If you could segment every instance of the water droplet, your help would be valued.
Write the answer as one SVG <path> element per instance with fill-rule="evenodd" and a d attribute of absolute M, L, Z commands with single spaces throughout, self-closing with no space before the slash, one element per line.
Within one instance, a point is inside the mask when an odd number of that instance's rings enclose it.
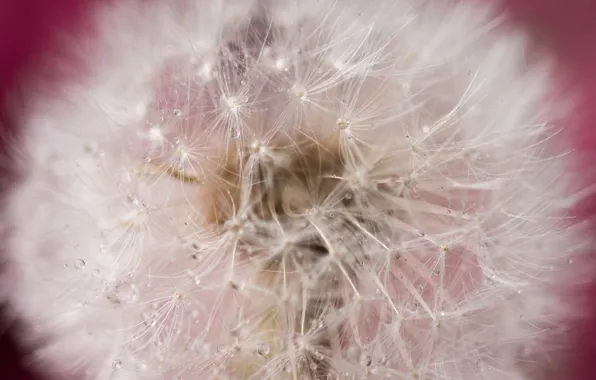
<path fill-rule="evenodd" d="M 142 314 L 143 322 L 145 326 L 150 327 L 154 326 L 156 323 L 155 313 L 150 311 L 144 311 Z"/>
<path fill-rule="evenodd" d="M 264 343 L 258 345 L 256 351 L 259 356 L 265 356 L 269 354 L 270 352 L 270 348 L 268 344 Z"/>
<path fill-rule="evenodd" d="M 199 285 L 201 281 L 201 279 L 199 275 L 191 270 L 187 270 L 187 272 L 186 272 L 188 277 L 191 281 L 194 284 Z"/>
<path fill-rule="evenodd" d="M 482 371 L 484 371 L 484 364 L 481 360 L 477 360 L 476 362 L 476 366 Z"/>
<path fill-rule="evenodd" d="M 361 363 L 366 367 L 368 367 L 372 365 L 372 359 L 370 355 L 365 355 L 367 354 L 363 355 L 361 359 Z"/>
<path fill-rule="evenodd" d="M 350 124 L 349 121 L 341 118 L 340 118 L 336 120 L 336 125 L 340 130 L 344 130 L 348 128 Z"/>
<path fill-rule="evenodd" d="M 569 263 L 567 264 L 572 264 L 573 263 L 573 259 L 569 259 L 567 262 Z"/>
<path fill-rule="evenodd" d="M 98 144 L 95 142 L 88 142 L 90 143 L 86 143 L 83 147 L 84 151 L 89 154 L 94 155 L 98 153 L 100 149 Z"/>
<path fill-rule="evenodd" d="M 230 126 L 229 128 L 228 126 L 228 130 L 230 138 L 234 139 L 238 139 L 240 136 L 240 132 L 239 128 L 234 127 Z"/>
<path fill-rule="evenodd" d="M 78 270 L 83 270 L 86 264 L 84 260 L 80 259 L 76 259 L 74 263 L 74 268 Z"/>
<path fill-rule="evenodd" d="M 193 260 L 198 260 L 198 261 L 202 260 L 203 257 L 202 254 L 198 253 L 194 253 L 190 255 Z"/>
<path fill-rule="evenodd" d="M 138 291 L 135 285 L 129 282 L 125 281 L 120 282 L 113 285 L 109 285 L 106 291 L 108 300 L 114 304 L 128 304 L 136 302 L 138 299 Z"/>

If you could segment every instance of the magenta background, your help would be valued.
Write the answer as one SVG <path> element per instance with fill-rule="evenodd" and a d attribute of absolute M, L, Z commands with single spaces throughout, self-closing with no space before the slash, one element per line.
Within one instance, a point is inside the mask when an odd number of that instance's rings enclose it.
<path fill-rule="evenodd" d="M 569 130 L 578 151 L 584 153 L 578 163 L 578 169 L 586 174 L 586 181 L 596 183 L 596 0 L 502 0 L 506 8 L 510 10 L 515 20 L 531 29 L 536 37 L 536 43 L 555 50 L 560 58 L 563 86 L 570 84 L 581 85 L 582 101 Z M 43 65 L 39 54 L 52 44 L 52 32 L 64 28 L 71 30 L 84 30 L 84 4 L 92 1 L 76 0 L 0 0 L 0 105 L 8 91 L 14 86 L 16 79 L 26 71 Z M 586 306 L 593 310 L 594 319 L 577 328 L 579 338 L 573 354 L 574 371 L 563 375 L 565 380 L 596 378 L 596 331 L 596 302 L 589 302 Z M 20 364 L 19 356 L 7 336 L 15 333 L 16 329 L 12 328 L 0 340 L 0 378 L 10 380 L 15 379 L 33 379 Z M 587 216 L 596 213 L 596 196 L 582 206 L 582 213 Z M 586 294 L 596 301 L 596 285 Z M 6 115 L 0 112 L 0 120 Z"/>

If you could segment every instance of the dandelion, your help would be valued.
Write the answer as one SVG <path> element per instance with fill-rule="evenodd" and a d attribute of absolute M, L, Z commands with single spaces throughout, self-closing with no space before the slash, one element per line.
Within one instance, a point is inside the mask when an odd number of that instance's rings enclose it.
<path fill-rule="evenodd" d="M 96 9 L 100 43 L 85 79 L 63 86 L 60 98 L 34 98 L 17 145 L 20 180 L 12 184 L 3 213 L 6 223 L 12 293 L 9 300 L 17 316 L 29 324 L 27 339 L 35 340 L 34 356 L 51 372 L 75 374 L 89 380 L 128 379 L 299 380 L 372 379 L 461 380 L 532 379 L 550 352 L 548 343 L 563 338 L 558 328 L 567 317 L 558 294 L 551 288 L 568 284 L 561 274 L 573 261 L 568 257 L 588 243 L 567 216 L 570 179 L 554 113 L 547 103 L 548 70 L 525 63 L 524 38 L 501 31 L 490 11 L 478 5 L 400 0 L 359 1 L 311 0 L 185 0 L 144 3 L 129 1 Z"/>

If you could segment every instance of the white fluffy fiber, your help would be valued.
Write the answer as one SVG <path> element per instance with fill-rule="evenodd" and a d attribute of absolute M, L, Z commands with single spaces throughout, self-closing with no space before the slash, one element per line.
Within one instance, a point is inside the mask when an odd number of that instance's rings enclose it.
<path fill-rule="evenodd" d="M 31 96 L 22 135 L 14 149 L 21 178 L 11 189 L 3 217 L 9 226 L 8 250 L 11 272 L 11 305 L 28 327 L 24 340 L 36 346 L 35 354 L 46 371 L 90 380 L 125 379 L 295 379 L 526 380 L 542 367 L 567 313 L 552 288 L 564 288 L 560 269 L 569 266 L 571 252 L 584 243 L 566 218 L 567 158 L 548 102 L 549 81 L 547 68 L 527 66 L 525 37 L 500 32 L 490 10 L 472 4 L 409 0 L 175 0 L 148 2 L 123 1 L 96 10 L 100 42 L 84 52 L 87 76 L 75 84 L 65 84 L 57 97 Z"/>

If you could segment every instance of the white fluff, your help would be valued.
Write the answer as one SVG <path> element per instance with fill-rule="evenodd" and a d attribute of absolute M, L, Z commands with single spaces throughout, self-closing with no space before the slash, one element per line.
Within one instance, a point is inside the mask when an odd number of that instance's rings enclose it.
<path fill-rule="evenodd" d="M 572 285 L 559 274 L 584 241 L 566 219 L 570 179 L 552 105 L 547 104 L 548 69 L 527 66 L 524 36 L 500 33 L 490 10 L 475 5 L 413 0 L 184 0 L 141 3 L 129 1 L 97 9 L 100 43 L 84 55 L 89 75 L 75 84 L 64 85 L 58 97 L 32 96 L 23 123 L 25 130 L 14 150 L 21 179 L 12 186 L 3 216 L 9 226 L 10 300 L 17 316 L 28 322 L 27 342 L 36 342 L 35 356 L 53 373 L 76 373 L 84 379 L 397 379 L 528 380 L 549 352 L 549 342 L 560 338 L 557 326 L 569 316 L 552 288 Z"/>

